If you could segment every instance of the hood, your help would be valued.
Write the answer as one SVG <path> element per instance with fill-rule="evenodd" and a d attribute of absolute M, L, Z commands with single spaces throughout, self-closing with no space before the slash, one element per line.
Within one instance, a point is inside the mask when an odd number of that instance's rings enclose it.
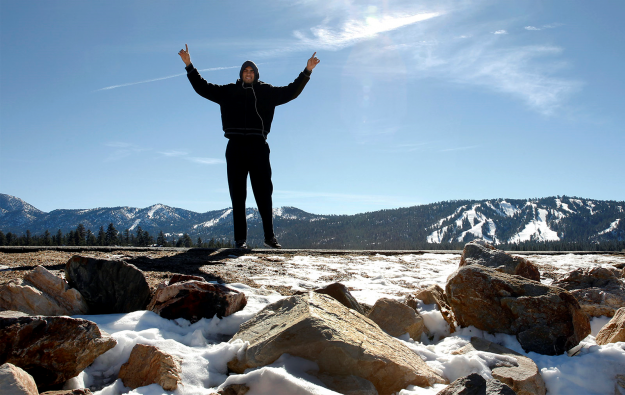
<path fill-rule="evenodd" d="M 241 67 L 239 75 L 239 77 L 242 81 L 242 73 L 245 68 L 249 66 L 251 66 L 254 71 L 255 75 L 254 83 L 255 83 L 259 81 L 259 73 L 258 68 L 255 63 L 249 60 L 246 60 Z"/>

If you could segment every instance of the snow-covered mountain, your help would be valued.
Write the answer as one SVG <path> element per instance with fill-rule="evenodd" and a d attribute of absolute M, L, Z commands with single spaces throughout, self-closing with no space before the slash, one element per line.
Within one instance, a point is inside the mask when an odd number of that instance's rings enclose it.
<path fill-rule="evenodd" d="M 297 248 L 421 248 L 425 245 L 464 243 L 474 239 L 483 239 L 496 244 L 542 241 L 583 242 L 625 241 L 625 202 L 595 200 L 562 196 L 536 199 L 496 199 L 476 201 L 465 200 L 442 202 L 425 205 L 352 215 L 324 216 L 308 213 L 294 207 L 284 207 L 273 209 L 274 223 L 280 241 Z M 158 204 L 144 208 L 122 207 L 79 210 L 56 210 L 45 213 L 16 197 L 0 194 L 0 231 L 21 234 L 28 229 L 33 234 L 42 234 L 45 230 L 69 232 L 81 224 L 94 232 L 112 223 L 118 231 L 147 231 L 154 235 L 161 231 L 168 235 L 188 233 L 192 237 L 228 239 L 232 238 L 232 212 L 231 208 L 200 213 Z M 248 239 L 262 244 L 262 224 L 257 209 L 247 208 L 249 234 Z"/>

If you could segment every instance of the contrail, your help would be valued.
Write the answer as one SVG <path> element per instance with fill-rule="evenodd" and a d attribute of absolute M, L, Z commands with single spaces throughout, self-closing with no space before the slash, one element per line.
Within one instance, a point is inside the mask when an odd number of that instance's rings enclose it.
<path fill-rule="evenodd" d="M 117 88 L 122 87 L 146 83 L 163 80 L 177 77 L 182 76 L 187 74 L 185 73 L 179 74 L 147 80 L 142 81 L 123 84 L 110 86 L 106 87 L 96 90 L 96 92 L 99 91 L 108 90 Z M 213 71 L 238 68 L 241 66 L 232 66 L 228 67 L 220 67 L 210 68 L 198 70 L 199 71 Z"/>

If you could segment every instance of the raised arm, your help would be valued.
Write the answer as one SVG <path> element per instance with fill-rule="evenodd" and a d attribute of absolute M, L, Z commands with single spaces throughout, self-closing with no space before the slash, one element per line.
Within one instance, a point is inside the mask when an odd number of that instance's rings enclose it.
<path fill-rule="evenodd" d="M 186 66 L 188 66 L 191 64 L 190 57 L 187 44 L 185 44 L 185 48 L 187 49 L 181 49 L 178 54 L 179 54 Z"/>
<path fill-rule="evenodd" d="M 320 60 L 314 55 L 316 55 L 316 51 L 311 57 L 312 58 L 308 59 L 306 68 L 310 73 L 316 66 L 316 65 L 320 63 Z"/>
<path fill-rule="evenodd" d="M 187 44 L 185 44 L 185 49 L 181 49 L 178 53 L 186 66 L 187 76 L 195 91 L 201 96 L 216 103 L 220 104 L 224 94 L 224 86 L 209 83 L 203 79 L 191 62 Z"/>

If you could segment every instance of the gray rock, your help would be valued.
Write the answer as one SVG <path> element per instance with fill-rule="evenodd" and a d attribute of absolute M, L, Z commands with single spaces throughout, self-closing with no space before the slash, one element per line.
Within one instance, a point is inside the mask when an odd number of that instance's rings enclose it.
<path fill-rule="evenodd" d="M 78 256 L 74 256 L 67 263 L 65 267 L 65 274 L 70 286 L 77 289 L 86 301 L 91 314 L 105 314 L 126 313 L 145 309 L 149 301 L 150 295 L 150 289 L 144 274 L 135 266 L 120 260 L 107 260 Z"/>
<path fill-rule="evenodd" d="M 401 342 L 385 333 L 372 321 L 351 309 L 347 308 L 329 296 L 312 292 L 308 294 L 286 298 L 267 306 L 252 319 L 242 324 L 240 329 L 231 341 L 241 340 L 250 344 L 228 363 L 228 369 L 241 374 L 247 369 L 265 366 L 272 363 L 285 353 L 313 361 L 318 364 L 320 374 L 347 376 L 354 375 L 370 381 L 381 395 L 389 395 L 411 385 L 428 387 L 436 383 L 448 383 L 445 379 L 432 370 L 420 357 Z"/>
<path fill-rule="evenodd" d="M 548 355 L 559 355 L 575 346 L 590 333 L 590 325 L 587 315 L 583 313 L 576 299 L 567 291 L 561 288 L 545 285 L 519 276 L 509 275 L 481 265 L 471 265 L 460 268 L 449 277 L 446 286 L 446 294 L 457 321 L 463 327 L 473 326 L 491 333 L 502 333 L 515 335 L 526 352 L 532 351 Z"/>
<path fill-rule="evenodd" d="M 474 373 L 456 380 L 443 390 L 437 393 L 437 395 L 516 395 L 512 389 L 498 380 L 494 379 L 487 380 L 476 373 Z"/>
<path fill-rule="evenodd" d="M 529 261 L 521 257 L 512 256 L 498 249 L 487 243 L 478 241 L 473 241 L 466 244 L 463 250 L 459 266 L 461 267 L 467 265 L 478 264 L 484 266 L 489 267 L 501 272 L 513 275 L 518 275 L 536 281 L 540 281 L 540 273 L 537 267 Z"/>
<path fill-rule="evenodd" d="M 575 296 L 585 313 L 591 317 L 605 316 L 612 317 L 618 309 L 625 306 L 625 283 L 617 269 L 598 267 L 594 268 L 580 268 L 562 276 L 551 285 L 560 287 L 565 289 Z"/>

